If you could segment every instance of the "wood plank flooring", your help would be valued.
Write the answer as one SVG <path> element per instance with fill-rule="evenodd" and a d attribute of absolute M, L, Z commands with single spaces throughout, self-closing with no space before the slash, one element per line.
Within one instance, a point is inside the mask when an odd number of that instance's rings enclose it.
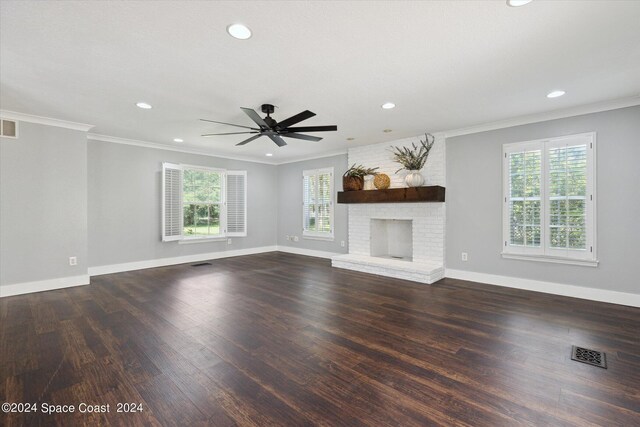
<path fill-rule="evenodd" d="M 88 286 L 0 299 L 0 402 L 36 403 L 39 412 L 0 414 L 1 425 L 109 425 L 226 426 L 239 425 L 422 426 L 429 425 L 464 426 L 563 425 L 640 426 L 640 309 L 446 279 L 431 286 L 332 268 L 328 260 L 281 253 L 270 253 L 210 261 L 211 265 L 196 267 L 183 265 L 94 277 Z M 569 360 L 572 343 L 607 352 L 607 370 Z M 43 403 L 75 406 L 75 412 L 46 415 L 39 411 Z M 78 405 L 110 405 L 109 413 L 80 413 Z M 117 403 L 141 404 L 142 412 L 117 413 Z"/>

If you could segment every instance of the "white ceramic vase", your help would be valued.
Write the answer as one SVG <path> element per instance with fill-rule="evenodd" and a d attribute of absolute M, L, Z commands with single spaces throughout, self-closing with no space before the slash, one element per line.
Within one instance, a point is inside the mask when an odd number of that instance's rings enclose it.
<path fill-rule="evenodd" d="M 373 190 L 375 189 L 374 184 L 374 176 L 366 176 L 364 179 L 364 190 Z"/>
<path fill-rule="evenodd" d="M 418 170 L 410 170 L 412 171 L 408 171 L 408 173 L 405 178 L 405 182 L 408 187 L 418 187 L 423 185 L 425 181 L 424 178 Z"/>

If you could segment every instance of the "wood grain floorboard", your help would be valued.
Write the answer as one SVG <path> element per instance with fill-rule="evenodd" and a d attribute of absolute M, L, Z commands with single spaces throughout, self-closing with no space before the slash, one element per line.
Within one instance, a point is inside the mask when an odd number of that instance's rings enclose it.
<path fill-rule="evenodd" d="M 196 267 L 181 265 L 93 277 L 89 286 L 4 298 L 0 299 L 0 401 L 59 405 L 110 404 L 110 413 L 74 413 L 46 415 L 40 412 L 0 414 L 0 425 L 15 426 L 125 425 L 138 426 L 265 426 L 269 425 L 386 426 L 544 426 L 640 426 L 640 309 L 449 279 L 427 285 L 332 268 L 328 260 L 281 253 L 270 253 L 209 261 L 211 265 Z M 609 368 L 605 370 L 569 360 L 573 344 L 605 351 Z M 118 403 L 142 404 L 142 412 L 116 413 Z"/>

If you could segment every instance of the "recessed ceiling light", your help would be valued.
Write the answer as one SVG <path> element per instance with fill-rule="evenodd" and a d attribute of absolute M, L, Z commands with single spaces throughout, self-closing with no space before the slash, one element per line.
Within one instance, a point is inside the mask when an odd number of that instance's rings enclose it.
<path fill-rule="evenodd" d="M 507 5 L 513 7 L 517 7 L 525 5 L 531 2 L 533 0 L 507 0 Z"/>
<path fill-rule="evenodd" d="M 266 153 L 267 158 L 268 157 L 272 157 L 273 155 L 273 153 Z"/>
<path fill-rule="evenodd" d="M 136 103 L 136 106 L 142 109 L 150 109 L 153 107 L 149 104 L 144 102 L 140 102 Z"/>
<path fill-rule="evenodd" d="M 227 27 L 227 32 L 233 37 L 237 39 L 244 40 L 249 39 L 252 34 L 251 30 L 246 26 L 242 24 L 232 24 Z"/>
<path fill-rule="evenodd" d="M 184 140 L 180 138 L 174 138 L 173 141 L 179 143 L 185 142 L 184 141 Z"/>
<path fill-rule="evenodd" d="M 556 90 L 547 94 L 547 97 L 550 98 L 555 98 L 563 96 L 565 93 L 565 91 L 561 90 Z"/>
<path fill-rule="evenodd" d="M 384 129 L 383 131 L 384 133 L 388 133 L 392 132 L 392 129 Z"/>
<path fill-rule="evenodd" d="M 390 102 L 387 102 L 383 104 L 380 106 L 384 109 L 391 109 L 395 108 L 396 105 L 394 103 Z"/>

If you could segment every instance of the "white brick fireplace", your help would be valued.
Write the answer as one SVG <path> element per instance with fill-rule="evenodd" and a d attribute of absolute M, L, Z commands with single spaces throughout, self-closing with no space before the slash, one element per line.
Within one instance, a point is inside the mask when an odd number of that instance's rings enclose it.
<path fill-rule="evenodd" d="M 409 261 L 413 261 L 413 221 L 402 219 L 384 219 L 372 218 L 370 221 L 370 256 L 392 259 L 397 259 Z"/>
<path fill-rule="evenodd" d="M 433 283 L 443 277 L 445 214 L 445 203 L 366 203 L 349 205 L 349 254 L 332 257 L 332 266 L 425 283 Z M 408 145 L 418 142 L 418 137 L 349 149 L 348 159 L 350 164 L 361 164 L 367 167 L 379 167 L 379 171 L 391 176 L 391 188 L 404 187 L 404 173 L 393 174 L 400 166 L 393 162 L 390 147 Z M 425 185 L 438 185 L 445 186 L 445 164 L 444 139 L 438 136 L 422 172 L 425 179 Z M 372 229 L 375 235 L 372 240 Z"/>

